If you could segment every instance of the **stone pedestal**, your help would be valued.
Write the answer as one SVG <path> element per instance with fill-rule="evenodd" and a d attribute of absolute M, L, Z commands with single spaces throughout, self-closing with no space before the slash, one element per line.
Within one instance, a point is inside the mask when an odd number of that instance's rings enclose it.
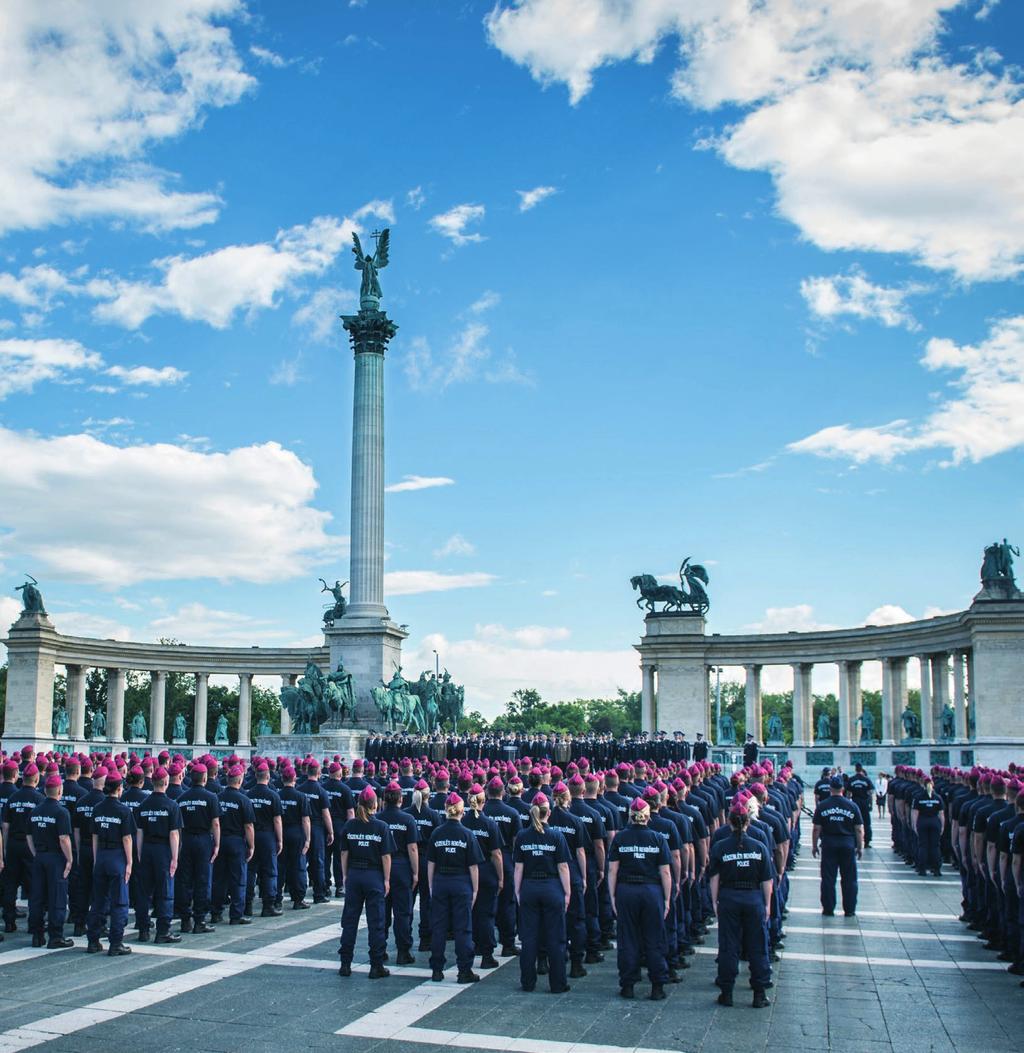
<path fill-rule="evenodd" d="M 1024 600 L 976 601 L 969 610 L 971 625 L 971 658 L 969 688 L 970 709 L 975 721 L 973 741 L 979 746 L 1009 747 L 1015 744 L 1019 755 L 1024 701 Z"/>
<path fill-rule="evenodd" d="M 58 635 L 46 614 L 23 614 L 12 627 L 5 642 L 8 649 L 8 664 L 5 726 L 2 741 L 3 748 L 10 752 L 30 743 L 42 750 L 44 743 L 52 742 L 53 687 L 57 639 Z"/>
<path fill-rule="evenodd" d="M 408 633 L 386 617 L 359 617 L 349 614 L 325 630 L 325 638 L 329 649 L 331 669 L 336 669 L 340 660 L 344 661 L 345 668 L 352 674 L 356 708 L 355 718 L 357 723 L 369 727 L 381 727 L 379 714 L 370 693 L 372 688 L 390 680 L 396 669 L 401 663 L 401 646 Z"/>
<path fill-rule="evenodd" d="M 273 757 L 282 756 L 290 757 L 312 755 L 316 757 L 339 755 L 348 760 L 364 757 L 368 731 L 360 728 L 340 728 L 331 730 L 324 729 L 314 734 L 260 735 L 257 739 L 257 752 L 261 755 Z"/>
<path fill-rule="evenodd" d="M 645 619 L 645 634 L 637 648 L 647 677 L 656 672 L 656 691 L 647 721 L 652 724 L 648 731 L 685 732 L 690 739 L 699 731 L 710 737 L 710 730 L 707 725 L 708 693 L 705 654 L 705 618 L 693 612 L 649 613 Z"/>

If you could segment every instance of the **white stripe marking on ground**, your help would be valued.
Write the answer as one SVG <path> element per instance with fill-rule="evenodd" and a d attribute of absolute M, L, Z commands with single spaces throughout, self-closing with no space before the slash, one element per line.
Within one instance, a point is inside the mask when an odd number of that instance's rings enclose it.
<path fill-rule="evenodd" d="M 790 933 L 830 936 L 854 936 L 870 938 L 898 939 L 974 943 L 978 942 L 974 936 L 961 934 L 911 933 L 898 930 L 885 930 L 854 928 L 835 928 L 792 926 L 785 926 L 785 932 Z"/>
<path fill-rule="evenodd" d="M 879 884 L 896 884 L 920 886 L 938 885 L 951 888 L 955 886 L 953 882 L 940 879 L 908 878 L 899 879 L 895 878 L 877 878 L 859 871 L 857 876 L 862 880 Z M 820 875 L 790 875 L 789 881 L 809 881 L 820 882 Z M 954 883 L 959 886 L 959 882 Z"/>
<path fill-rule="evenodd" d="M 859 917 L 868 917 L 923 920 L 936 921 L 957 921 L 957 914 L 945 914 L 914 912 L 901 912 L 858 909 L 857 913 Z M 790 913 L 812 914 L 821 915 L 821 908 L 808 907 L 788 906 L 786 910 Z"/>

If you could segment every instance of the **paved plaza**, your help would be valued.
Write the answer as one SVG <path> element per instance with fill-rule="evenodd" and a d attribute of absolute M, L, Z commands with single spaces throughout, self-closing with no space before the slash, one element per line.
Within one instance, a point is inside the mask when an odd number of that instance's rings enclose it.
<path fill-rule="evenodd" d="M 758 1053 L 765 1050 L 941 1053 L 945 1051 L 1019 1048 L 1024 1028 L 1024 990 L 958 921 L 959 883 L 955 877 L 920 879 L 891 855 L 885 822 L 877 824 L 877 847 L 864 853 L 858 919 L 822 918 L 817 902 L 816 865 L 804 854 L 794 876 L 786 952 L 776 970 L 771 1009 L 753 1011 L 745 988 L 737 986 L 737 1007 L 723 1010 L 714 1004 L 714 930 L 664 1004 L 618 999 L 613 955 L 563 996 L 520 992 L 515 960 L 506 960 L 477 985 L 433 984 L 425 967 L 395 968 L 389 980 L 369 981 L 365 942 L 357 951 L 355 976 L 343 981 L 337 975 L 338 901 L 274 921 L 257 918 L 250 928 L 219 927 L 216 935 L 189 938 L 179 947 L 134 944 L 131 959 L 84 955 L 80 939 L 74 951 L 32 950 L 26 932 L 11 936 L 0 946 L 0 1053 L 36 1048 L 56 1053 L 102 1048 L 211 1051 L 324 1049 L 383 1053 L 426 1053 L 447 1048 L 554 1053 L 620 1053 L 656 1050 Z"/>

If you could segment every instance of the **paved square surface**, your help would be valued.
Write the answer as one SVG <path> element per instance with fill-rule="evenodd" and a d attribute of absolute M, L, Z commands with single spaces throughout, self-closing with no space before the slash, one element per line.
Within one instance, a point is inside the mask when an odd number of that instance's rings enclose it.
<path fill-rule="evenodd" d="M 448 1049 L 521 1051 L 525 1053 L 622 1053 L 657 1050 L 752 1053 L 784 1050 L 868 1053 L 1024 1049 L 1024 990 L 958 921 L 959 881 L 953 876 L 922 879 L 892 856 L 884 821 L 861 866 L 858 918 L 821 918 L 816 865 L 806 847 L 792 882 L 787 948 L 776 970 L 771 1009 L 753 1011 L 741 979 L 731 1011 L 715 1005 L 714 932 L 664 1003 L 619 1000 L 613 953 L 563 996 L 520 991 L 515 960 L 508 960 L 474 986 L 457 986 L 452 972 L 442 985 L 429 982 L 424 953 L 415 967 L 393 969 L 390 979 L 369 981 L 365 939 L 357 947 L 356 974 L 344 981 L 336 975 L 340 901 L 236 929 L 223 924 L 214 935 L 189 936 L 176 948 L 134 944 L 131 958 L 86 956 L 82 939 L 72 951 L 33 950 L 24 931 L 0 943 L 0 1053 L 37 1048 L 50 1051 L 246 1051 L 319 1049 L 411 1053 Z"/>

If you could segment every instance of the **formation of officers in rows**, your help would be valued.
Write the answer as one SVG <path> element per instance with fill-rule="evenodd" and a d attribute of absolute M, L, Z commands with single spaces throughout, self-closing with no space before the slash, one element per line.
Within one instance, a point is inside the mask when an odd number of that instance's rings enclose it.
<path fill-rule="evenodd" d="M 186 765 L 181 757 L 37 757 L 25 749 L 2 764 L 3 904 L 5 931 L 16 932 L 18 888 L 27 889 L 33 945 L 59 949 L 73 944 L 63 935 L 67 916 L 91 953 L 125 954 L 129 906 L 134 908 L 138 940 L 170 943 L 211 932 L 227 912 L 230 925 L 250 924 L 258 890 L 262 917 L 280 917 L 287 896 L 293 910 L 306 909 L 309 885 L 316 903 L 343 896 L 339 975 L 350 976 L 359 921 L 366 913 L 371 978 L 386 978 L 391 930 L 400 966 L 414 963 L 413 948 L 428 952 L 433 980 L 443 980 L 449 940 L 453 938 L 458 983 L 473 983 L 502 956 L 518 956 L 522 989 L 532 991 L 543 974 L 552 993 L 564 993 L 615 945 L 621 996 L 632 999 L 645 966 L 654 1000 L 664 999 L 717 917 L 719 1002 L 731 1006 L 741 958 L 748 960 L 754 1007 L 767 1006 L 772 964 L 784 944 L 788 875 L 799 849 L 803 786 L 791 768 L 753 764 L 728 777 L 708 761 L 660 765 L 642 760 L 596 771 L 585 756 L 563 768 L 548 761 L 494 759 L 448 767 L 424 758 L 385 763 L 253 758 L 199 758 Z M 418 902 L 418 944 L 412 930 Z"/>
<path fill-rule="evenodd" d="M 892 824 L 894 852 L 921 874 L 940 874 L 944 863 L 959 872 L 962 894 L 961 920 L 1005 963 L 1010 974 L 1024 976 L 1024 768 L 1011 763 L 1005 771 L 976 767 L 966 770 L 936 765 L 928 772 L 904 766 L 896 768 L 886 790 Z"/>

